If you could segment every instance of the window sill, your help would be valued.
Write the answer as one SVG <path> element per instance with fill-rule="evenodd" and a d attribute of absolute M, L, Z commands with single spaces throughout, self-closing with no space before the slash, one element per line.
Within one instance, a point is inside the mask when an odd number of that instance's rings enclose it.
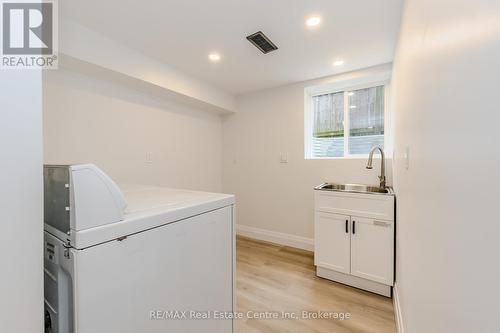
<path fill-rule="evenodd" d="M 358 159 L 364 160 L 368 159 L 369 155 L 370 154 L 365 154 L 367 155 L 355 155 L 340 157 L 306 157 L 303 159 L 308 160 L 360 160 Z M 379 159 L 381 158 L 380 154 L 374 154 L 373 158 L 375 159 Z M 391 158 L 392 157 L 386 155 L 386 160 Z"/>
<path fill-rule="evenodd" d="M 368 157 L 368 155 L 358 155 L 356 156 L 335 157 L 306 157 L 305 160 L 341 160 L 360 159 L 367 159 Z"/>

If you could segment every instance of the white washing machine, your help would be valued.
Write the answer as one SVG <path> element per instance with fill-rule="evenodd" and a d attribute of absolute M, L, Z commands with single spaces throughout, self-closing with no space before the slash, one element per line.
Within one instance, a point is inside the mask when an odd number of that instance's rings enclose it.
<path fill-rule="evenodd" d="M 234 309 L 235 238 L 234 233 L 234 195 L 190 191 L 148 186 L 118 186 L 96 166 L 90 165 L 49 166 L 44 167 L 45 209 L 45 300 L 46 332 L 59 333 L 127 333 L 191 332 L 226 333 L 233 332 L 233 321 L 229 319 L 216 319 L 215 314 L 232 314 Z"/>

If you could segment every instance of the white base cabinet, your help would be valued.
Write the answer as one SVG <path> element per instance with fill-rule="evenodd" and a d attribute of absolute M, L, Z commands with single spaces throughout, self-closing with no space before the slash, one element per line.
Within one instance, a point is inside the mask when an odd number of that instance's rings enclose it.
<path fill-rule="evenodd" d="M 317 275 L 329 279 L 390 297 L 394 279 L 394 195 L 382 195 L 319 191 L 315 191 L 315 264 L 317 268 Z"/>

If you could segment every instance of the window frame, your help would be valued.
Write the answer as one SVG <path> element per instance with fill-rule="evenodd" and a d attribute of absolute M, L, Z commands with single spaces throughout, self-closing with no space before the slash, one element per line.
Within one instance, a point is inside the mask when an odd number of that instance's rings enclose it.
<path fill-rule="evenodd" d="M 355 80 L 351 80 L 338 83 L 309 87 L 304 89 L 305 95 L 305 102 L 304 111 L 305 115 L 304 124 L 304 132 L 305 136 L 304 145 L 304 158 L 314 160 L 347 159 L 363 159 L 368 157 L 368 154 L 350 154 L 349 149 L 350 119 L 348 103 L 349 103 L 348 93 L 352 91 L 380 86 L 384 86 L 384 151 L 388 157 L 392 156 L 391 124 L 390 101 L 391 90 L 390 77 L 390 73 L 386 73 L 385 75 L 373 76 Z M 313 142 L 314 112 L 314 108 L 313 97 L 326 94 L 337 93 L 344 93 L 344 156 L 334 157 L 317 157 L 313 155 L 312 146 Z"/>

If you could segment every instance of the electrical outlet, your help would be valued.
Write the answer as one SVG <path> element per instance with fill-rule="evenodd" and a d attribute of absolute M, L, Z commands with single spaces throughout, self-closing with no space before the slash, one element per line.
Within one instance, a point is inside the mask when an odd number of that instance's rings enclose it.
<path fill-rule="evenodd" d="M 288 154 L 286 153 L 280 153 L 280 163 L 288 163 Z"/>

